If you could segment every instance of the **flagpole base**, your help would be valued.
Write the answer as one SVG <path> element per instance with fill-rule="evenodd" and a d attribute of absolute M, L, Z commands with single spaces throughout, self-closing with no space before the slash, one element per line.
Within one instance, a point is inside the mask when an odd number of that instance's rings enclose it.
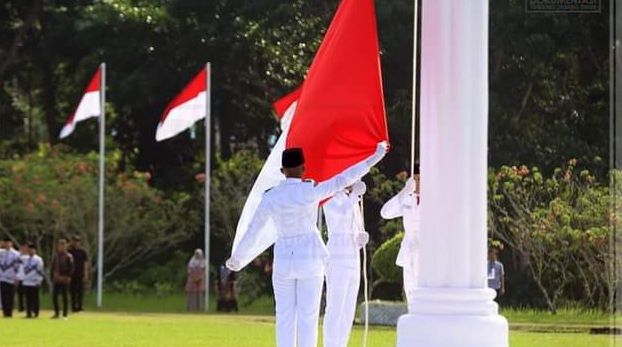
<path fill-rule="evenodd" d="M 498 314 L 498 305 L 493 301 L 494 291 L 486 289 L 416 289 L 414 293 L 414 299 L 409 308 L 409 313 L 399 318 L 397 328 L 397 347 L 509 347 L 509 329 L 507 320 Z"/>

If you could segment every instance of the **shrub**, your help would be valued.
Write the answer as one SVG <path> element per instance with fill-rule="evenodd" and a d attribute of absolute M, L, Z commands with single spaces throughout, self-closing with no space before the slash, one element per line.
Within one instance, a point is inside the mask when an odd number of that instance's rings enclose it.
<path fill-rule="evenodd" d="M 401 283 L 402 275 L 402 269 L 395 264 L 400 247 L 401 242 L 403 238 L 403 233 L 400 232 L 382 244 L 374 253 L 372 259 L 372 267 L 381 278 L 384 281 L 391 283 Z"/>

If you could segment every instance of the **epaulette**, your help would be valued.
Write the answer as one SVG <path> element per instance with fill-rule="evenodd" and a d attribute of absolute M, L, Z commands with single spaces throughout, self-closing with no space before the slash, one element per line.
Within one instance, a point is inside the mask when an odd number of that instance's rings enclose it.
<path fill-rule="evenodd" d="M 315 186 L 317 185 L 317 181 L 316 183 L 313 179 L 304 179 L 303 182 L 307 183 L 311 183 Z"/>

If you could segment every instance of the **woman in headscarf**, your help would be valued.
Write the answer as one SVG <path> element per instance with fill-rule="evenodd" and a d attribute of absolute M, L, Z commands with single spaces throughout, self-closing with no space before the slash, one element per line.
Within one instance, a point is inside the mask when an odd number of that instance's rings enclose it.
<path fill-rule="evenodd" d="M 202 311 L 205 306 L 205 261 L 202 250 L 196 249 L 193 256 L 188 263 L 187 268 L 187 279 L 185 288 L 187 295 L 187 311 Z"/>

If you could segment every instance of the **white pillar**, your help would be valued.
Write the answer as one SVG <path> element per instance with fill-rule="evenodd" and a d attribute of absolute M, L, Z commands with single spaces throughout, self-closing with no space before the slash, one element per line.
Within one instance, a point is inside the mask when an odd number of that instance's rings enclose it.
<path fill-rule="evenodd" d="M 421 88 L 421 166 L 422 222 L 420 236 L 420 254 L 418 266 L 418 287 L 414 292 L 408 314 L 401 317 L 398 323 L 398 347 L 508 347 L 508 325 L 506 319 L 498 314 L 498 306 L 493 300 L 495 292 L 487 287 L 487 153 L 488 103 L 488 0 L 429 0 L 423 2 L 422 11 Z"/>

